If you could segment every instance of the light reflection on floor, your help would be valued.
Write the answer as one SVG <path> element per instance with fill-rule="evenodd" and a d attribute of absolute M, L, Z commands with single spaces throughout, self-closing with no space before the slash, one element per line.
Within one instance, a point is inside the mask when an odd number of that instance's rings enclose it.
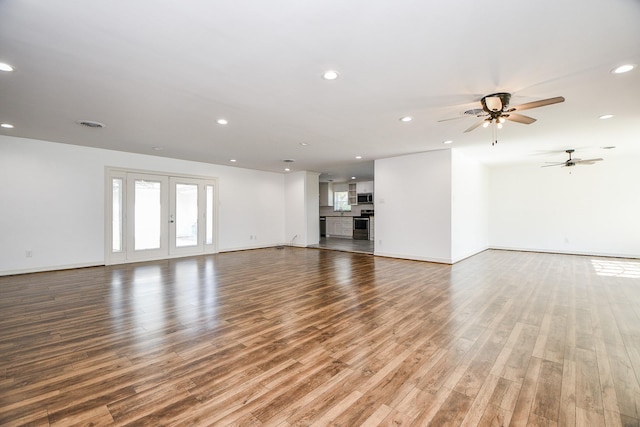
<path fill-rule="evenodd" d="M 640 278 L 640 262 L 628 261 L 597 259 L 592 259 L 591 262 L 596 274 L 600 276 L 632 278 Z"/>

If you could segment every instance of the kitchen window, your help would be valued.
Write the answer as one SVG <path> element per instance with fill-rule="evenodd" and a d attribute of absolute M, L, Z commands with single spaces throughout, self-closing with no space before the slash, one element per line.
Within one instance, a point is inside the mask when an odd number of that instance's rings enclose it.
<path fill-rule="evenodd" d="M 348 200 L 348 191 L 335 191 L 334 194 L 334 211 L 339 212 L 351 212 L 351 206 Z"/>

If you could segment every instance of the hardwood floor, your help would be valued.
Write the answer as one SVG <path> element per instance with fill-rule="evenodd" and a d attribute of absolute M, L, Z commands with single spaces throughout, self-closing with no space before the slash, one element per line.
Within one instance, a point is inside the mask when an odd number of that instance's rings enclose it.
<path fill-rule="evenodd" d="M 497 251 L 487 251 L 451 266 L 321 250 L 286 247 L 131 265 L 0 277 L 0 425 L 317 425 L 364 426 L 435 425 L 640 426 L 640 262 L 631 260 Z"/>
<path fill-rule="evenodd" d="M 368 240 L 361 240 L 345 238 L 331 237 L 321 237 L 318 244 L 309 246 L 309 247 L 316 248 L 334 250 L 349 252 L 372 254 L 374 253 L 374 241 Z"/>

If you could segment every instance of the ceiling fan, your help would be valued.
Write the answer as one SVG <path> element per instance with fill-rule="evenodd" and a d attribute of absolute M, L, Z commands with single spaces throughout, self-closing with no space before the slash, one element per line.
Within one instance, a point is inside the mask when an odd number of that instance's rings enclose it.
<path fill-rule="evenodd" d="M 565 167 L 571 167 L 577 165 L 591 165 L 598 161 L 602 161 L 604 159 L 600 158 L 588 159 L 583 160 L 578 158 L 572 158 L 572 154 L 576 150 L 572 149 L 568 149 L 564 151 L 569 154 L 569 159 L 563 162 L 546 162 L 551 164 L 543 165 L 542 167 L 558 166 Z"/>
<path fill-rule="evenodd" d="M 465 116 L 475 116 L 483 119 L 470 127 L 464 131 L 469 132 L 475 129 L 481 125 L 487 126 L 492 123 L 500 125 L 507 120 L 519 123 L 526 124 L 534 123 L 536 119 L 531 117 L 516 113 L 518 111 L 537 108 L 566 101 L 564 97 L 560 96 L 522 104 L 513 107 L 509 107 L 509 102 L 511 97 L 511 93 L 500 92 L 484 96 L 480 100 L 482 108 L 464 111 Z M 440 121 L 453 120 L 451 119 L 445 119 Z"/>

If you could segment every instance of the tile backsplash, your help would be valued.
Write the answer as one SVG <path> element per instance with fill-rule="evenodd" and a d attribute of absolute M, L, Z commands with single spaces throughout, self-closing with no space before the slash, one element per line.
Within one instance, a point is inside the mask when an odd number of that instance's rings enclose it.
<path fill-rule="evenodd" d="M 361 210 L 374 210 L 374 204 L 367 204 L 365 205 L 353 205 L 351 212 L 345 212 L 341 215 L 342 212 L 334 212 L 333 207 L 327 207 L 321 206 L 319 210 L 319 216 L 360 216 Z"/>

